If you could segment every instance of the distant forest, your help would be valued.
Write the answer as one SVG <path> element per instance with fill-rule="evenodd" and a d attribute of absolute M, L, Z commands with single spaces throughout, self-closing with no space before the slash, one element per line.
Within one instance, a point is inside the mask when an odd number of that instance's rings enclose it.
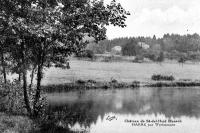
<path fill-rule="evenodd" d="M 89 49 L 93 51 L 96 54 L 103 54 L 107 52 L 111 52 L 112 48 L 116 46 L 121 46 L 122 48 L 122 55 L 127 56 L 141 56 L 149 58 L 152 60 L 155 60 L 159 57 L 157 56 L 164 55 L 166 59 L 167 58 L 172 59 L 196 60 L 200 60 L 200 37 L 197 33 L 190 35 L 166 34 L 161 38 L 156 38 L 156 36 L 150 37 L 132 37 L 118 38 L 110 40 L 104 40 L 100 42 L 97 44 L 93 44 L 89 45 Z M 150 46 L 149 47 L 148 49 L 143 49 L 138 45 L 139 41 Z"/>

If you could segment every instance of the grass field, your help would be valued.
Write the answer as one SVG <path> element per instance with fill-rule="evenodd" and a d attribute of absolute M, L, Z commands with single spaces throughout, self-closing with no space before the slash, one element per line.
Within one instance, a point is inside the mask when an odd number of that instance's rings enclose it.
<path fill-rule="evenodd" d="M 6 114 L 0 112 L 0 133 L 30 133 L 34 128 L 33 123 L 28 117 L 20 116 L 14 116 Z"/>
<path fill-rule="evenodd" d="M 142 63 L 120 62 L 95 62 L 76 60 L 71 60 L 70 63 L 71 69 L 49 68 L 51 69 L 45 70 L 45 74 L 44 78 L 42 82 L 43 85 L 50 84 L 60 84 L 69 82 L 73 82 L 79 79 L 88 80 L 86 79 L 91 79 L 99 81 L 110 81 L 112 77 L 113 78 L 118 80 L 119 81 L 127 82 L 131 82 L 135 80 L 142 81 L 150 81 L 153 74 L 157 74 L 172 75 L 177 79 L 190 79 L 194 80 L 196 79 L 200 79 L 200 64 L 195 63 L 197 64 L 192 63 L 188 64 L 168 63 L 156 64 L 158 63 Z"/>

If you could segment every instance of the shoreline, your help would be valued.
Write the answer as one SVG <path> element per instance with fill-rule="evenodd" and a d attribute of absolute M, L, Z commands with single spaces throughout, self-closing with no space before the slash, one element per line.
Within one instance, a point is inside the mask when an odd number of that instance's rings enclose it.
<path fill-rule="evenodd" d="M 118 82 L 118 81 L 114 79 L 109 82 L 100 82 L 92 80 L 77 80 L 76 82 L 72 83 L 61 84 L 55 85 L 50 85 L 42 86 L 43 92 L 46 93 L 63 92 L 85 90 L 94 89 L 98 90 L 99 89 L 106 89 L 104 90 L 113 89 L 129 89 L 127 88 L 136 89 L 142 87 L 153 87 L 151 88 L 160 87 L 196 87 L 200 86 L 200 80 L 184 80 L 164 81 L 156 81 L 144 82 L 134 81 L 130 83 L 122 82 Z M 40 124 L 38 127 L 37 123 L 37 119 L 36 121 L 27 117 L 27 116 L 20 115 L 16 115 L 8 114 L 4 112 L 0 112 L 0 132 L 17 132 L 15 133 L 19 132 L 17 131 L 27 133 L 31 131 L 40 131 Z M 1 95 L 1 91 L 0 89 L 0 93 Z M 9 125 L 7 124 L 11 124 L 11 126 Z M 44 124 L 46 123 L 41 123 Z"/>
<path fill-rule="evenodd" d="M 115 80 L 108 82 L 99 82 L 92 80 L 78 80 L 74 83 L 56 84 L 42 86 L 43 91 L 48 93 L 59 92 L 65 92 L 75 90 L 80 90 L 99 89 L 119 89 L 134 88 L 132 89 L 143 87 L 200 87 L 200 80 L 189 80 L 185 81 L 183 80 L 167 81 L 160 81 L 142 82 L 138 81 L 128 82 L 119 82 L 116 80 Z"/>

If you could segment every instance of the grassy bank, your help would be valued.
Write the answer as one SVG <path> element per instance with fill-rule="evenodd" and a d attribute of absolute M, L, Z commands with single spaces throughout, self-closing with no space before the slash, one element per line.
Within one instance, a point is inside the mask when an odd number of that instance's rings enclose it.
<path fill-rule="evenodd" d="M 76 90 L 80 90 L 97 89 L 123 89 L 130 88 L 147 87 L 197 87 L 199 86 L 200 88 L 200 81 L 196 80 L 197 81 L 187 80 L 188 81 L 183 80 L 165 81 L 158 81 L 144 82 L 134 81 L 130 83 L 120 82 L 116 81 L 116 80 L 109 82 L 98 82 L 90 80 L 86 81 L 82 80 L 78 80 L 78 81 L 74 83 L 70 83 L 55 85 L 47 85 L 42 87 L 44 92 L 52 93 L 53 92 L 64 92 Z"/>
<path fill-rule="evenodd" d="M 144 82 L 134 81 L 130 83 L 120 82 L 119 82 L 116 80 L 115 80 L 108 82 L 98 82 L 91 80 L 83 81 L 85 80 L 79 80 L 74 83 L 70 83 L 54 85 L 47 85 L 42 87 L 44 92 L 52 93 L 53 92 L 64 92 L 76 90 L 80 90 L 95 89 L 124 89 L 129 88 L 148 87 L 197 87 L 199 86 L 200 88 L 200 81 L 198 80 L 193 80 L 195 81 L 189 80 L 175 80 L 171 81 L 165 80 L 161 81 L 161 80 L 156 81 Z"/>
<path fill-rule="evenodd" d="M 144 85 L 147 87 L 200 87 L 200 81 L 178 81 L 166 82 L 163 81 L 159 82 L 151 83 Z"/>
<path fill-rule="evenodd" d="M 34 126 L 32 125 L 34 125 L 32 120 L 25 116 L 17 116 L 9 115 L 4 113 L 0 113 L 0 133 L 30 133 L 34 130 Z"/>
<path fill-rule="evenodd" d="M 129 88 L 136 88 L 141 86 L 139 81 L 134 81 L 130 83 L 120 82 L 116 81 L 118 80 L 113 80 L 109 82 L 99 82 L 92 80 L 88 80 L 86 81 L 82 80 L 78 80 L 74 83 L 70 83 L 55 85 L 47 85 L 42 87 L 44 92 L 62 92 L 74 90 L 78 90 L 95 89 L 112 89 Z"/>

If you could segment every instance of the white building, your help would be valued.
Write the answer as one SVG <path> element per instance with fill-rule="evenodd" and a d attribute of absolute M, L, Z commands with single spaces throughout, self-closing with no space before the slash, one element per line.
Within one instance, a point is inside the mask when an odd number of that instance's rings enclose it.
<path fill-rule="evenodd" d="M 138 42 L 138 44 L 141 48 L 145 49 L 149 49 L 151 47 L 149 45 L 143 42 Z"/>
<path fill-rule="evenodd" d="M 111 53 L 117 55 L 121 54 L 122 48 L 121 46 L 116 46 L 111 49 Z"/>

